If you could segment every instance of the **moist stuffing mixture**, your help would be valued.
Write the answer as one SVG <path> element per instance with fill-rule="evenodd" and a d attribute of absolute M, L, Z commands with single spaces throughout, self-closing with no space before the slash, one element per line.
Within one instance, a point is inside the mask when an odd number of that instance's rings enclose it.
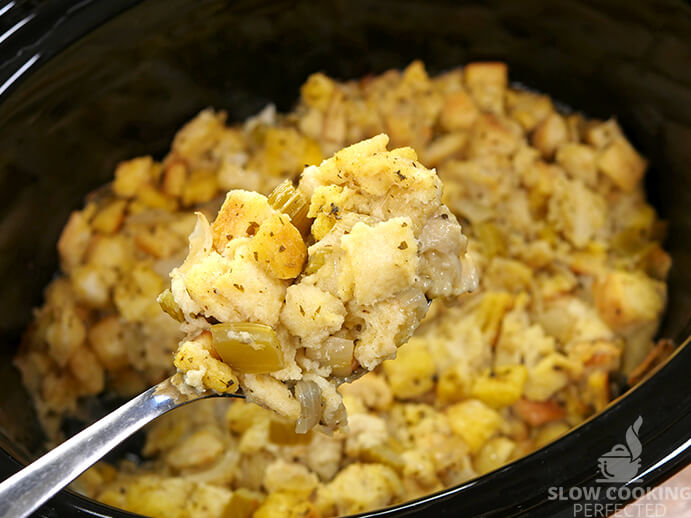
<path fill-rule="evenodd" d="M 203 304 L 184 311 L 174 282 L 185 277 L 184 266 L 173 274 L 173 290 L 168 292 L 170 272 L 186 260 L 189 236 L 197 221 L 212 220 L 230 189 L 266 193 L 350 144 L 374 137 L 367 145 L 384 149 L 386 133 L 397 152 L 415 172 L 434 168 L 444 184 L 442 200 L 462 225 L 479 279 L 479 288 L 446 304 L 435 300 L 414 336 L 397 350 L 397 358 L 375 366 L 396 350 L 378 316 L 361 314 L 368 303 L 422 306 L 419 291 L 445 296 L 472 285 L 471 277 L 426 286 L 424 268 L 454 270 L 449 251 L 464 250 L 461 236 L 425 239 L 425 229 L 446 213 L 438 203 L 425 214 L 360 212 L 351 192 L 320 176 L 325 165 L 308 169 L 298 188 L 309 200 L 311 245 L 286 263 L 260 246 L 264 264 L 247 263 L 246 284 L 269 274 L 285 296 L 270 313 L 291 352 L 271 356 L 287 369 L 311 371 L 318 376 L 347 376 L 349 369 L 374 368 L 358 380 L 338 387 L 348 415 L 348 428 L 295 433 L 296 405 L 282 416 L 252 403 L 222 399 L 202 401 L 177 410 L 149 425 L 141 462 L 122 460 L 116 467 L 103 462 L 88 471 L 75 483 L 81 491 L 106 503 L 146 515 L 170 518 L 329 517 L 387 506 L 466 481 L 543 446 L 607 405 L 622 374 L 633 381 L 668 345 L 652 341 L 664 310 L 670 258 L 660 246 L 666 228 L 646 201 L 641 181 L 647 164 L 628 141 L 615 120 L 587 120 L 580 114 L 559 112 L 547 96 L 509 87 L 504 63 L 476 63 L 430 78 L 419 61 L 402 70 L 340 83 L 320 73 L 308 77 L 295 110 L 283 116 L 270 107 L 241 125 L 226 125 L 224 113 L 206 109 L 180 130 L 162 162 L 143 156 L 118 164 L 113 183 L 90 196 L 83 209 L 72 213 L 60 239 L 61 275 L 49 285 L 16 359 L 49 438 L 59 442 L 62 418 L 82 415 L 89 397 L 105 392 L 129 398 L 174 373 L 172 358 Z M 388 237 L 374 238 L 375 229 L 389 227 L 409 248 L 401 251 L 400 273 L 394 276 L 376 249 L 390 245 Z M 232 298 L 207 313 L 220 322 L 269 322 L 240 311 L 241 298 Z M 342 286 L 334 286 L 330 268 L 373 244 L 366 263 L 351 262 Z M 293 305 L 304 298 L 306 315 L 320 296 L 333 311 L 313 327 Z M 267 217 L 248 234 L 286 219 L 261 201 Z M 212 245 L 227 247 L 238 234 L 215 236 L 211 225 Z M 251 192 L 233 191 L 226 200 L 262 200 Z M 411 283 L 409 259 L 416 247 L 418 281 Z M 325 248 L 343 235 L 337 259 Z M 396 226 L 401 216 L 416 221 L 414 230 Z M 162 304 L 188 327 L 161 311 L 156 298 L 163 292 Z M 247 329 L 231 328 L 231 338 L 241 342 Z M 363 340 L 368 335 L 388 337 L 385 343 Z M 339 361 L 344 350 L 359 363 Z M 324 204 L 313 201 L 321 187 Z M 379 286 L 380 275 L 395 282 Z M 414 329 L 414 320 L 396 328 Z"/>
<path fill-rule="evenodd" d="M 319 166 L 306 167 L 296 188 L 288 180 L 268 196 L 243 190 L 230 190 L 212 226 L 200 212 L 185 262 L 171 272 L 171 290 L 160 297 L 165 309 L 175 318 L 181 319 L 188 336 L 176 353 L 175 364 L 180 374 L 172 380 L 182 391 L 233 393 L 240 387 L 248 400 L 262 405 L 295 422 L 297 433 L 304 433 L 320 423 L 332 430 L 346 425 L 345 409 L 336 387 L 396 356 L 396 348 L 410 338 L 427 311 L 428 301 L 438 297 L 456 297 L 477 287 L 474 268 L 462 268 L 461 257 L 466 261 L 466 240 L 454 215 L 441 202 L 442 185 L 434 171 L 419 164 L 412 148 L 385 149 L 389 139 L 383 134 L 341 150 Z"/>

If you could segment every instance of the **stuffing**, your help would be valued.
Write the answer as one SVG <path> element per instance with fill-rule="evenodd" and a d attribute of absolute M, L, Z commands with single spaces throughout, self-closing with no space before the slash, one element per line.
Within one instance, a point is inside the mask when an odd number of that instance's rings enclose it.
<path fill-rule="evenodd" d="M 465 81 L 472 95 L 479 107 L 483 110 L 493 113 L 503 113 L 504 109 L 504 95 L 506 91 L 508 82 L 508 71 L 507 67 L 504 63 L 494 62 L 486 62 L 484 63 L 471 63 L 465 67 Z"/>
<path fill-rule="evenodd" d="M 74 483 L 77 490 L 113 506 L 154 517 L 259 518 L 282 516 L 321 518 L 372 510 L 463 483 L 545 445 L 607 406 L 623 371 L 632 385 L 672 352 L 671 341 L 653 342 L 664 308 L 670 258 L 661 245 L 665 226 L 645 198 L 642 181 L 646 164 L 615 120 L 599 121 L 561 112 L 549 96 L 510 86 L 504 63 L 473 63 L 431 78 L 420 61 L 404 69 L 344 82 L 319 73 L 308 77 L 294 112 L 280 115 L 271 104 L 243 124 L 227 124 L 225 112 L 204 109 L 178 132 L 168 153 L 161 161 L 145 156 L 122 162 L 116 169 L 114 183 L 89 197 L 83 209 L 71 213 L 58 243 L 61 271 L 48 287 L 15 359 L 48 438 L 60 442 L 63 418 L 87 415 L 90 398 L 96 394 L 129 398 L 172 375 L 179 366 L 179 387 L 234 392 L 241 386 L 249 400 L 207 399 L 175 410 L 148 426 L 141 462 L 100 463 Z M 311 431 L 301 399 L 323 423 Z"/>
<path fill-rule="evenodd" d="M 552 113 L 537 125 L 531 136 L 531 144 L 546 158 L 551 158 L 560 146 L 566 143 L 568 138 L 566 122 L 562 116 L 556 113 Z"/>
<path fill-rule="evenodd" d="M 603 277 L 597 279 L 593 286 L 593 295 L 598 312 L 604 321 L 615 331 L 626 331 L 649 322 L 655 322 L 659 320 L 665 305 L 665 290 L 663 284 L 642 274 L 623 271 L 612 271 Z"/>
<path fill-rule="evenodd" d="M 396 360 L 391 360 L 384 362 L 383 367 L 393 395 L 398 399 L 405 399 L 418 397 L 432 389 L 434 385 L 434 377 L 436 373 L 436 367 L 433 357 L 427 350 L 425 342 L 417 338 L 413 338 L 399 349 Z"/>
<path fill-rule="evenodd" d="M 165 300 L 165 308 L 175 316 L 184 318 L 188 336 L 182 343 L 174 361 L 182 381 L 195 390 L 236 391 L 236 378 L 248 398 L 295 419 L 297 405 L 302 405 L 301 422 L 320 423 L 331 428 L 344 425 L 342 403 L 334 387 L 357 369 L 372 370 L 396 353 L 396 348 L 411 335 L 426 311 L 425 301 L 441 294 L 454 297 L 473 288 L 473 275 L 463 275 L 461 259 L 466 243 L 456 219 L 442 206 L 440 183 L 434 172 L 421 166 L 411 148 L 387 151 L 388 137 L 380 135 L 343 149 L 319 166 L 306 167 L 296 188 L 286 183 L 268 196 L 237 190 L 229 192 L 215 220 L 210 225 L 204 214 L 197 214 L 197 225 L 190 236 L 189 254 L 181 266 L 171 271 L 171 298 Z M 297 394 L 306 390 L 322 400 L 320 415 L 313 416 Z M 211 345 L 200 344 L 200 329 L 210 329 Z M 450 265 L 438 277 L 434 267 L 440 262 Z"/>
<path fill-rule="evenodd" d="M 554 229 L 560 232 L 577 248 L 582 248 L 595 238 L 606 223 L 606 203 L 604 198 L 590 189 L 580 180 L 570 180 L 560 176 L 555 184 L 554 193 L 550 200 L 547 217 Z"/>
<path fill-rule="evenodd" d="M 310 472 L 308 468 L 302 464 L 286 462 L 282 460 L 278 460 L 267 467 L 264 480 L 264 487 L 270 492 L 275 492 L 284 491 L 294 493 L 302 493 L 308 496 L 318 485 L 318 479 L 316 475 Z"/>
<path fill-rule="evenodd" d="M 602 151 L 597 161 L 598 169 L 607 176 L 619 187 L 625 191 L 632 191 L 639 183 L 647 166 L 647 162 L 640 156 L 626 139 L 622 137 L 617 137 Z"/>
<path fill-rule="evenodd" d="M 467 399 L 465 401 L 452 405 L 446 409 L 446 414 L 452 431 L 463 439 L 472 453 L 478 451 L 486 442 L 491 437 L 495 434 L 501 425 L 502 419 L 500 414 L 485 404 L 478 400 L 474 399 Z"/>
<path fill-rule="evenodd" d="M 320 488 L 317 497 L 317 504 L 324 514 L 352 514 L 375 508 L 386 506 L 394 501 L 402 491 L 400 479 L 390 467 L 379 464 L 365 464 L 355 463 L 342 470 L 329 484 Z"/>

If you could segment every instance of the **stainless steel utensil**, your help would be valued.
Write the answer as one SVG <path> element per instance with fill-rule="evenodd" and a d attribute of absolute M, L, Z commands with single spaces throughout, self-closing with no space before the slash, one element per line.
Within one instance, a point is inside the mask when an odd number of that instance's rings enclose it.
<path fill-rule="evenodd" d="M 22 518 L 28 516 L 42 504 L 104 456 L 117 445 L 148 423 L 171 410 L 190 402 L 211 397 L 235 397 L 244 398 L 243 394 L 218 394 L 208 391 L 201 393 L 183 394 L 175 387 L 170 378 L 146 391 L 69 439 L 0 484 L 0 518 Z"/>

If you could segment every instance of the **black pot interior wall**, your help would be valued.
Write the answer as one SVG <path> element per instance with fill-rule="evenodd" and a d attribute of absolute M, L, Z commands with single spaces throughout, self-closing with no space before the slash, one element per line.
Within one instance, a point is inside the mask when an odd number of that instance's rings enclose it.
<path fill-rule="evenodd" d="M 12 442 L 18 455 L 26 457 L 40 445 L 40 436 L 9 359 L 34 306 L 40 304 L 43 288 L 57 270 L 55 243 L 70 211 L 80 206 L 86 193 L 109 180 L 116 162 L 141 153 L 164 153 L 177 127 L 206 105 L 228 110 L 230 120 L 241 120 L 273 101 L 282 111 L 291 108 L 307 75 L 319 69 L 340 78 L 353 78 L 405 65 L 415 58 L 423 59 L 432 74 L 477 59 L 507 60 L 512 79 L 546 92 L 594 117 L 617 116 L 634 142 L 654 164 L 647 177 L 649 195 L 661 214 L 671 221 L 668 246 L 673 255 L 669 311 L 661 334 L 676 337 L 691 313 L 691 162 L 691 9 L 686 2 L 667 0 L 653 2 L 595 1 L 540 2 L 535 0 L 472 2 L 429 2 L 404 0 L 309 2 L 147 0 L 101 26 L 39 67 L 0 103 L 0 315 L 0 339 L 4 355 L 0 360 L 0 433 Z M 54 53 L 71 35 L 41 38 L 36 33 L 24 53 Z"/>

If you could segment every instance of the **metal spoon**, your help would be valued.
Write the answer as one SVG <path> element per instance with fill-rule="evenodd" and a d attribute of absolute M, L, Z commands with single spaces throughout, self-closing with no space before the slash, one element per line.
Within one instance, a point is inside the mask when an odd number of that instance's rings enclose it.
<path fill-rule="evenodd" d="M 146 391 L 69 439 L 0 484 L 0 518 L 23 518 L 29 515 L 62 488 L 66 486 L 120 443 L 142 427 L 158 417 L 178 407 L 197 400 L 213 397 L 229 397 L 244 398 L 243 394 L 219 394 L 208 391 L 197 394 L 182 394 L 174 385 L 169 378 Z"/>

